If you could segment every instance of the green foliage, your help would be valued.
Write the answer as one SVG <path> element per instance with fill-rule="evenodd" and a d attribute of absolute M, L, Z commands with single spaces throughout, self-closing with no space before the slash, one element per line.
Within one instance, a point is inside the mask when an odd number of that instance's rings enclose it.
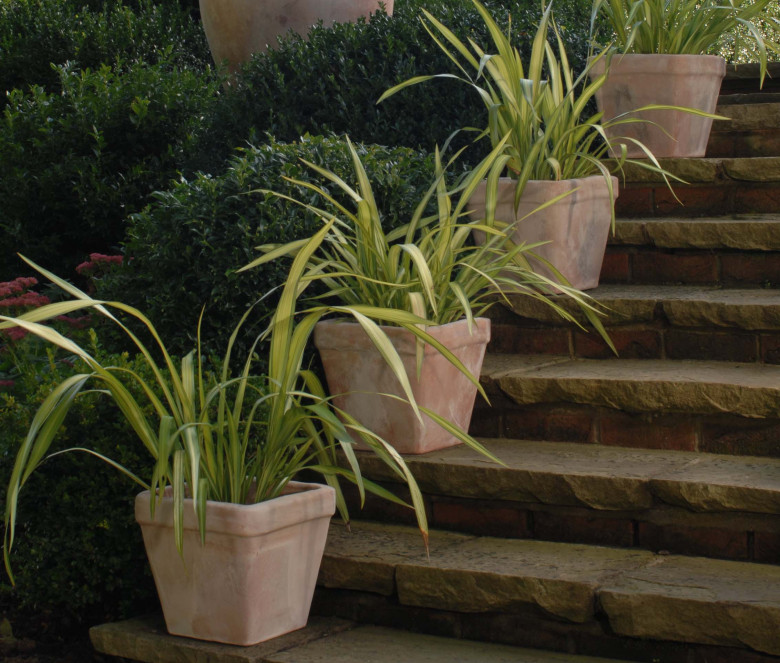
<path fill-rule="evenodd" d="M 52 66 L 69 64 L 76 69 L 98 69 L 102 64 L 147 62 L 153 64 L 165 61 L 184 66 L 201 68 L 211 60 L 201 26 L 173 0 L 158 3 L 142 0 L 132 3 L 121 0 L 94 1 L 64 0 L 6 0 L 0 4 L 0 90 L 5 91 L 37 85 L 48 91 L 59 90 L 60 78 Z"/>
<path fill-rule="evenodd" d="M 271 263 L 244 275 L 235 272 L 255 257 L 255 246 L 309 237 L 320 226 L 316 216 L 285 205 L 271 195 L 249 194 L 252 189 L 273 189 L 315 203 L 317 195 L 283 179 L 288 177 L 306 182 L 318 179 L 299 159 L 327 167 L 348 180 L 352 175 L 352 163 L 345 142 L 331 138 L 306 137 L 295 143 L 285 144 L 271 140 L 265 145 L 246 148 L 230 161 L 230 167 L 220 176 L 199 174 L 190 180 L 179 180 L 170 190 L 155 194 L 155 202 L 131 218 L 125 253 L 133 258 L 98 284 L 98 295 L 105 299 L 120 299 L 144 309 L 175 352 L 186 352 L 195 343 L 191 335 L 200 306 L 208 304 L 202 331 L 203 344 L 212 349 L 223 348 L 231 327 L 224 322 L 238 319 L 250 303 L 286 279 L 286 267 Z M 376 199 L 388 213 L 383 222 L 392 228 L 411 216 L 431 178 L 433 163 L 430 157 L 405 148 L 389 149 L 374 145 L 356 147 L 374 184 Z M 256 307 L 238 344 L 245 349 L 253 325 L 267 319 L 278 298 L 273 294 Z"/>
<path fill-rule="evenodd" d="M 397 2 L 393 17 L 375 13 L 369 21 L 338 25 L 330 29 L 314 28 L 306 42 L 295 36 L 284 38 L 278 48 L 255 58 L 246 68 L 240 84 L 221 104 L 208 137 L 210 149 L 203 149 L 204 158 L 225 152 L 224 145 L 236 145 L 253 131 L 273 133 L 279 140 L 293 141 L 305 133 L 347 133 L 354 141 L 406 146 L 433 151 L 435 144 L 442 145 L 456 128 L 481 124 L 482 104 L 476 93 L 447 80 L 425 89 L 417 89 L 377 106 L 376 101 L 385 90 L 414 76 L 445 70 L 451 63 L 431 39 L 419 21 L 421 2 Z M 587 57 L 589 2 L 576 0 L 556 8 L 556 16 L 574 68 L 582 69 Z M 514 42 L 526 56 L 541 12 L 537 0 L 512 0 L 488 3 L 500 24 L 505 25 L 511 14 Z M 467 1 L 433 0 L 423 4 L 464 39 L 471 36 L 482 42 L 487 38 L 486 28 L 476 9 Z M 466 155 L 471 164 L 479 161 L 487 150 Z M 196 165 L 208 169 L 208 160 Z M 459 145 L 471 140 L 465 135 Z"/>
<path fill-rule="evenodd" d="M 780 44 L 769 37 L 780 32 L 780 21 L 777 16 L 776 0 L 621 0 L 594 0 L 592 22 L 604 21 L 613 32 L 614 46 L 622 53 L 669 54 L 715 54 L 729 42 L 735 52 L 747 51 L 762 64 L 762 78 L 766 71 L 767 50 L 776 54 L 780 51 Z M 756 23 L 763 28 L 763 36 Z"/>
<path fill-rule="evenodd" d="M 36 85 L 28 91 L 12 90 L 0 126 L 0 279 L 18 275 L 17 252 L 23 253 L 61 273 L 68 273 L 92 251 L 107 251 L 122 241 L 127 213 L 143 207 L 152 191 L 165 187 L 192 146 L 202 126 L 201 116 L 215 97 L 216 81 L 208 82 L 196 72 L 165 62 L 154 64 L 138 63 L 117 71 L 104 64 L 96 70 L 77 70 L 69 65 L 57 68 L 62 92 L 53 94 Z"/>
<path fill-rule="evenodd" d="M 134 484 L 87 454 L 70 454 L 46 461 L 29 481 L 19 503 L 19 516 L 24 524 L 18 528 L 15 549 L 16 588 L 0 580 L 0 610 L 8 616 L 18 637 L 32 636 L 49 639 L 71 639 L 89 625 L 136 615 L 157 607 L 157 599 L 147 565 L 139 528 L 133 518 L 133 499 L 138 490 Z M 87 394 L 77 399 L 52 451 L 87 444 L 97 451 L 110 456 L 137 472 L 144 472 L 150 465 L 141 446 L 132 442 L 132 429 L 116 416 L 116 408 L 98 394 Z M 7 486 L 16 453 L 30 425 L 33 414 L 56 384 L 85 367 L 79 364 L 33 362 L 16 384 L 13 393 L 0 390 L 0 483 Z M 144 364 L 136 357 L 110 355 L 98 347 L 94 352 L 101 362 L 147 374 Z M 36 339 L 26 338 L 16 344 L 19 355 Z M 1 490 L 0 506 L 4 511 L 6 492 Z"/>

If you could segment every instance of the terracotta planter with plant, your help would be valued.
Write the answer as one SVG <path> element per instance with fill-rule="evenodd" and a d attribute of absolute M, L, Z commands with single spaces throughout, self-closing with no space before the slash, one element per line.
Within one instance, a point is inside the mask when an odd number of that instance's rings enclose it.
<path fill-rule="evenodd" d="M 367 17 L 384 6 L 386 12 L 392 16 L 394 0 L 275 0 L 200 0 L 199 4 L 202 23 L 215 63 L 219 66 L 226 62 L 228 72 L 234 74 L 242 64 L 248 61 L 253 53 L 261 53 L 277 45 L 277 38 L 291 30 L 305 37 L 311 28 L 321 22 L 326 28 L 337 22 L 353 22 L 362 17 Z"/>
<path fill-rule="evenodd" d="M 447 189 L 446 169 L 437 150 L 434 180 L 408 223 L 392 230 L 386 230 L 369 181 L 355 149 L 350 145 L 357 184 L 354 188 L 330 171 L 307 163 L 355 203 L 353 211 L 340 204 L 327 209 L 286 198 L 316 214 L 330 230 L 319 251 L 310 256 L 306 279 L 325 285 L 327 295 L 352 309 L 369 312 L 377 309 L 403 311 L 418 315 L 422 325 L 408 325 L 388 316 L 383 321 L 395 326 L 382 329 L 400 359 L 398 372 L 388 372 L 387 352 L 354 323 L 321 321 L 315 333 L 333 403 L 404 453 L 422 453 L 463 442 L 482 452 L 487 450 L 466 432 L 477 392 L 485 395 L 478 382 L 489 333 L 488 321 L 479 317 L 508 291 L 522 292 L 547 302 L 570 320 L 574 318 L 543 293 L 552 290 L 555 282 L 527 267 L 527 247 L 514 245 L 502 230 L 471 220 L 465 206 L 500 154 L 504 143 L 498 146 L 461 182 L 455 195 Z M 264 254 L 245 269 L 299 252 L 302 241 L 285 245 L 260 247 Z M 588 314 L 596 315 L 586 296 L 570 288 L 566 291 Z M 335 202 L 331 194 L 322 187 L 291 180 L 318 193 L 323 201 Z M 478 247 L 469 241 L 473 231 L 482 231 L 488 238 Z M 424 216 L 431 203 L 436 211 L 430 216 Z M 399 372 L 407 374 L 408 380 L 397 380 Z"/>
<path fill-rule="evenodd" d="M 562 38 L 552 18 L 550 5 L 544 12 L 532 44 L 530 59 L 526 65 L 521 55 L 484 6 L 473 0 L 491 37 L 493 52 L 488 52 L 471 39 L 466 43 L 424 9 L 426 28 L 449 58 L 460 65 L 461 75 L 445 74 L 415 77 L 384 92 L 380 101 L 411 85 L 435 78 L 455 78 L 477 90 L 488 112 L 484 134 L 494 147 L 503 146 L 485 181 L 468 205 L 473 218 L 490 226 L 511 231 L 512 242 L 532 247 L 531 264 L 556 282 L 553 292 L 570 287 L 579 290 L 596 287 L 610 227 L 614 220 L 614 201 L 618 194 L 617 182 L 604 162 L 611 144 L 604 129 L 622 130 L 627 121 L 621 118 L 602 124 L 600 114 L 588 115 L 588 103 L 606 78 L 603 74 L 590 83 L 588 78 L 599 56 L 578 77 L 571 71 Z M 650 170 L 662 172 L 651 152 L 639 143 Z M 619 172 L 627 159 L 621 154 L 611 167 Z M 550 32 L 557 38 L 555 48 L 546 42 Z"/>
<path fill-rule="evenodd" d="M 704 157 L 706 149 L 721 86 L 726 70 L 725 60 L 716 53 L 727 39 L 733 40 L 735 52 L 746 50 L 759 61 L 761 85 L 767 70 L 767 50 L 778 52 L 778 43 L 763 37 L 755 21 L 762 21 L 767 29 L 779 30 L 780 24 L 765 13 L 772 0 L 734 0 L 730 2 L 709 0 L 594 0 L 592 25 L 597 28 L 603 23 L 611 34 L 612 42 L 605 51 L 607 58 L 594 63 L 591 72 L 594 77 L 606 75 L 606 80 L 596 94 L 597 102 L 607 121 L 620 117 L 642 120 L 621 127 L 622 136 L 633 140 L 623 142 L 608 125 L 604 128 L 613 143 L 622 143 L 629 157 L 643 157 L 635 142 L 640 141 L 657 157 Z M 746 35 L 746 40 L 739 39 L 740 30 Z"/>
<path fill-rule="evenodd" d="M 17 454 L 7 491 L 4 556 L 9 575 L 20 491 L 40 462 L 64 452 L 47 454 L 75 398 L 93 387 L 111 399 L 150 455 L 149 478 L 136 476 L 114 461 L 84 448 L 66 450 L 91 453 L 112 465 L 144 488 L 135 505 L 168 627 L 173 634 L 240 645 L 253 644 L 305 625 L 329 520 L 335 506 L 346 520 L 348 516 L 339 477 L 357 484 L 361 493 L 367 490 L 388 497 L 388 492 L 362 478 L 353 449 L 353 438 L 381 457 L 394 473 L 406 480 L 415 509 L 421 504 L 421 492 L 403 460 L 388 443 L 331 404 L 317 376 L 302 367 L 306 346 L 317 321 L 334 311 L 326 306 L 312 307 L 296 316 L 297 297 L 309 259 L 329 232 L 327 226 L 308 240 L 291 268 L 269 331 L 255 342 L 269 341 L 266 376 L 253 374 L 254 347 L 245 361 L 235 366 L 230 353 L 248 311 L 233 332 L 220 367 L 205 369 L 201 345 L 179 360 L 172 358 L 150 321 L 138 310 L 119 302 L 100 302 L 27 260 L 29 264 L 73 297 L 15 317 L 0 316 L 0 329 L 19 327 L 78 357 L 86 371 L 67 378 L 43 401 Z M 107 318 L 124 330 L 155 376 L 151 381 L 132 371 L 100 364 L 86 350 L 42 322 L 86 308 Z M 355 316 L 385 350 L 392 347 L 370 314 L 412 326 L 422 321 L 418 316 L 398 311 L 359 311 L 343 305 L 337 313 Z M 304 470 L 319 472 L 328 486 L 295 484 L 293 478 Z M 130 325 L 142 328 L 155 344 L 149 348 L 130 329 Z M 400 380 L 407 379 L 391 349 L 386 354 Z M 150 403 L 138 403 L 127 387 L 134 382 Z M 424 510 L 417 509 L 418 525 L 426 538 L 427 526 Z M 149 409 L 157 413 L 153 420 L 144 415 Z"/>

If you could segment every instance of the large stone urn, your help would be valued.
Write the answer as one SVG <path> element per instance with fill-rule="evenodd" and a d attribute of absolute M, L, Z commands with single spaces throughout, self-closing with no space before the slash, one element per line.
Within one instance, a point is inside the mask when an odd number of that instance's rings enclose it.
<path fill-rule="evenodd" d="M 202 23 L 215 63 L 220 66 L 225 63 L 230 74 L 234 74 L 243 62 L 248 61 L 253 53 L 264 52 L 277 44 L 277 37 L 291 30 L 305 37 L 310 29 L 321 20 L 326 27 L 338 22 L 351 22 L 375 12 L 383 6 L 388 14 L 392 14 L 394 0 L 199 0 Z"/>

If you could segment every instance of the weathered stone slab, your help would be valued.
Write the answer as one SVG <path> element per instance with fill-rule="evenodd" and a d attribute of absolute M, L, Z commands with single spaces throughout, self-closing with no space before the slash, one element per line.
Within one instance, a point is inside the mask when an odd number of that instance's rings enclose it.
<path fill-rule="evenodd" d="M 352 622 L 335 618 L 312 617 L 305 628 L 254 646 L 246 647 L 234 646 L 169 635 L 166 630 L 162 614 L 101 625 L 90 629 L 90 637 L 95 648 L 100 653 L 146 663 L 270 663 L 275 653 L 309 643 L 340 632 L 353 626 Z"/>
<path fill-rule="evenodd" d="M 694 512 L 732 512 L 777 514 L 780 527 L 780 460 L 674 451 L 639 449 L 555 442 L 496 439 L 482 440 L 486 447 L 506 464 L 503 468 L 464 446 L 406 459 L 420 486 L 426 493 L 467 498 L 505 500 L 561 506 L 583 506 L 606 511 L 648 509 L 658 502 L 681 507 Z M 360 454 L 364 474 L 376 480 L 396 481 L 384 465 L 368 454 Z"/>
<path fill-rule="evenodd" d="M 745 563 L 675 556 L 660 557 L 644 569 L 625 572 L 598 591 L 599 600 L 612 628 L 617 634 L 635 637 L 751 648 L 766 653 L 780 655 L 780 567 Z"/>
<path fill-rule="evenodd" d="M 654 554 L 638 550 L 627 550 L 541 541 L 513 540 L 484 537 L 452 547 L 432 556 L 427 564 L 404 564 L 397 568 L 398 597 L 401 604 L 466 612 L 510 612 L 532 604 L 547 613 L 572 622 L 581 623 L 594 619 L 595 592 L 604 578 L 623 570 L 638 568 L 650 562 Z"/>
<path fill-rule="evenodd" d="M 371 626 L 364 626 L 277 654 L 269 658 L 268 663 L 582 663 L 621 663 L 616 660 L 541 651 L 489 643 L 439 637 Z"/>
<path fill-rule="evenodd" d="M 780 103 L 769 103 L 729 104 L 717 107 L 716 113 L 730 118 L 730 122 L 713 122 L 713 133 L 724 133 L 774 129 L 780 128 Z"/>
<path fill-rule="evenodd" d="M 661 167 L 676 176 L 688 183 L 711 183 L 716 181 L 722 176 L 721 159 L 697 158 L 668 158 L 659 160 Z M 663 177 L 655 172 L 650 171 L 635 164 L 626 164 L 624 169 L 625 173 L 625 180 L 630 183 L 663 183 Z M 680 183 L 670 179 L 673 188 L 685 186 Z"/>
<path fill-rule="evenodd" d="M 754 157 L 752 158 L 743 158 L 727 159 L 723 160 L 722 166 L 725 173 L 730 179 L 749 182 L 775 182 L 780 181 L 780 157 Z"/>
<path fill-rule="evenodd" d="M 573 359 L 555 364 L 533 367 L 511 355 L 494 355 L 483 374 L 488 379 L 494 379 L 505 394 L 519 404 L 567 402 L 607 407 L 628 412 L 727 413 L 754 418 L 777 417 L 780 394 L 780 366 L 707 361 L 669 360 L 632 360 L 616 359 L 608 361 Z"/>
<path fill-rule="evenodd" d="M 349 532 L 342 523 L 334 521 L 331 525 L 317 584 L 327 587 L 343 589 L 358 589 L 388 596 L 395 592 L 395 569 L 401 563 L 417 562 L 428 559 L 423 539 L 419 531 L 395 525 L 375 525 L 370 523 L 352 522 Z M 430 539 L 430 554 L 435 555 L 450 546 L 469 540 L 474 537 L 448 532 L 437 532 Z"/>
<path fill-rule="evenodd" d="M 774 514 L 780 515 L 780 460 L 700 454 L 698 457 L 664 476 L 656 476 L 651 482 L 651 490 L 660 500 L 696 511 L 737 511 Z"/>
<path fill-rule="evenodd" d="M 626 220 L 617 219 L 615 235 L 610 244 L 621 245 L 654 246 L 660 248 L 685 249 L 736 249 L 758 251 L 780 251 L 780 218 L 776 215 L 745 215 L 725 218 L 686 219 L 670 218 Z"/>

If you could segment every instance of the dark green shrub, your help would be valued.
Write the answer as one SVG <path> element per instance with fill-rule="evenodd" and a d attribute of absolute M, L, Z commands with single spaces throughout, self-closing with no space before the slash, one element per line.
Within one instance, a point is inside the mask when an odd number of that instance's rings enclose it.
<path fill-rule="evenodd" d="M 431 150 L 435 144 L 441 145 L 454 130 L 470 126 L 485 127 L 484 108 L 476 93 L 455 81 L 435 81 L 407 90 L 378 106 L 375 102 L 387 88 L 416 75 L 457 71 L 418 21 L 421 5 L 463 37 L 472 36 L 480 43 L 489 43 L 481 19 L 469 0 L 415 0 L 396 3 L 394 17 L 376 13 L 369 21 L 338 25 L 330 29 L 314 28 L 307 42 L 291 35 L 277 49 L 256 57 L 246 67 L 240 86 L 219 105 L 212 130 L 204 135 L 210 146 L 200 154 L 209 157 L 224 154 L 224 147 L 237 144 L 253 130 L 270 132 L 280 140 L 294 140 L 305 133 L 347 133 L 355 140 L 386 145 L 400 145 Z M 576 0 L 558 7 L 556 13 L 573 67 L 581 70 L 587 54 L 590 1 Z M 540 4 L 535 0 L 489 1 L 488 6 L 502 24 L 510 13 L 515 44 L 527 55 L 540 13 Z M 200 168 L 209 169 L 212 162 L 199 162 Z M 475 160 L 482 154 L 474 150 L 469 159 Z M 464 135 L 461 144 L 471 139 Z"/>
<path fill-rule="evenodd" d="M 39 85 L 49 92 L 59 89 L 60 78 L 51 65 L 71 64 L 74 69 L 99 68 L 102 64 L 147 62 L 152 64 L 164 61 L 183 66 L 202 68 L 211 62 L 202 27 L 174 0 L 155 3 L 145 0 L 130 3 L 119 0 L 97 1 L 77 0 L 6 0 L 0 4 L 0 91 Z"/>
<path fill-rule="evenodd" d="M 11 560 L 17 586 L 12 587 L 5 576 L 0 583 L 0 612 L 10 620 L 16 637 L 33 636 L 39 640 L 57 641 L 83 637 L 87 626 L 147 612 L 158 605 L 138 526 L 134 521 L 133 500 L 140 487 L 99 460 L 89 455 L 73 452 L 46 461 L 25 485 L 19 500 L 19 523 Z M 88 438 L 88 446 L 124 464 L 137 473 L 148 475 L 149 455 L 119 414 L 115 405 L 94 392 L 80 397 L 67 417 L 57 444 L 59 449 L 83 446 Z M 36 370 L 28 370 L 17 381 L 12 395 L 0 388 L 0 496 L 0 507 L 4 508 L 5 491 L 16 452 L 38 406 L 57 383 L 77 370 L 62 362 L 30 363 Z M 144 363 L 126 355 L 109 355 L 99 349 L 95 350 L 102 361 L 144 372 Z M 17 352 L 23 352 L 27 338 L 17 342 Z"/>
<path fill-rule="evenodd" d="M 125 254 L 131 259 L 99 284 L 98 297 L 105 299 L 119 299 L 143 309 L 175 352 L 189 351 L 194 345 L 192 334 L 202 305 L 207 304 L 202 337 L 211 348 L 221 352 L 226 337 L 248 306 L 281 282 L 290 266 L 285 260 L 239 275 L 235 271 L 259 255 L 253 248 L 264 243 L 283 242 L 308 236 L 318 227 L 316 218 L 295 206 L 259 193 L 244 195 L 258 187 L 289 193 L 294 186 L 281 179 L 284 175 L 308 181 L 323 180 L 299 161 L 301 157 L 328 168 L 349 179 L 353 172 L 345 142 L 335 138 L 307 137 L 294 144 L 272 142 L 243 150 L 231 160 L 230 167 L 220 176 L 199 174 L 190 180 L 180 180 L 170 190 L 155 194 L 155 201 L 130 221 Z M 389 226 L 408 220 L 433 177 L 432 158 L 405 148 L 391 149 L 375 146 L 357 146 Z M 269 297 L 255 312 L 258 323 L 270 310 L 276 299 Z M 295 195 L 319 204 L 315 193 L 295 187 Z M 245 338 L 253 338 L 251 325 L 246 326 Z"/>
<path fill-rule="evenodd" d="M 12 90 L 0 126 L 0 268 L 0 280 L 18 275 L 20 264 L 14 257 L 18 251 L 58 274 L 67 274 L 91 252 L 108 252 L 123 240 L 126 215 L 143 207 L 152 191 L 166 187 L 202 129 L 202 116 L 216 99 L 217 82 L 192 70 L 180 68 L 168 62 L 145 64 L 126 65 L 121 73 L 105 65 L 96 70 L 79 71 L 68 65 L 58 68 L 62 93 L 50 93 L 37 86 L 28 91 Z"/>

